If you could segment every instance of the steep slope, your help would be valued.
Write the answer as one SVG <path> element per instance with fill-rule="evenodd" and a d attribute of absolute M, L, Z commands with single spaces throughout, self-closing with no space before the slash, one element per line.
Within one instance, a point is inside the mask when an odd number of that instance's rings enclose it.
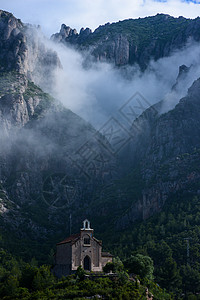
<path fill-rule="evenodd" d="M 37 81 L 38 72 L 47 79 L 48 84 L 55 69 L 61 67 L 57 54 L 43 44 L 35 28 L 23 24 L 9 13 L 1 11 L 0 23 L 1 39 L 1 47 L 0 100 L 0 185 L 1 190 L 0 197 L 0 219 L 1 229 L 4 233 L 3 243 L 15 251 L 17 239 L 23 237 L 29 241 L 35 241 L 35 245 L 39 247 L 38 240 L 50 237 L 55 240 L 55 232 L 61 234 L 69 229 L 69 214 L 76 215 L 76 221 L 79 225 L 81 220 L 85 215 L 85 211 L 90 203 L 95 186 L 105 180 L 105 173 L 109 175 L 109 167 L 113 160 L 109 158 L 109 153 L 104 153 L 104 148 L 99 141 L 105 142 L 101 135 L 89 124 L 39 88 L 31 80 Z M 103 164 L 100 158 L 103 154 L 108 162 Z M 17 251 L 25 246 L 21 243 Z M 28 253 L 29 257 L 34 254 Z"/>
<path fill-rule="evenodd" d="M 49 48 L 45 43 L 46 39 L 42 34 L 39 29 L 35 27 L 28 24 L 23 24 L 20 20 L 15 18 L 11 13 L 0 10 L 0 72 L 9 72 L 14 71 L 27 76 L 28 80 L 34 80 L 35 83 L 38 83 L 38 78 L 41 80 L 43 77 L 43 86 L 48 83 L 51 84 L 52 76 L 52 72 L 57 68 L 61 68 L 61 64 L 56 52 Z"/>
<path fill-rule="evenodd" d="M 137 168 L 143 179 L 143 188 L 139 202 L 135 200 L 132 206 L 124 216 L 118 222 L 118 227 L 126 227 L 138 219 L 145 219 L 160 211 L 165 203 L 172 195 L 178 191 L 189 191 L 198 194 L 200 178 L 200 124 L 199 120 L 200 110 L 200 78 L 193 83 L 189 90 L 187 96 L 180 100 L 174 109 L 164 114 L 160 114 L 158 110 L 162 110 L 164 103 L 161 102 L 143 113 L 138 119 L 134 121 L 132 128 L 133 136 L 133 141 L 122 155 L 122 160 L 125 154 L 129 159 L 129 165 L 132 161 L 131 169 Z"/>
<path fill-rule="evenodd" d="M 113 62 L 116 66 L 138 63 L 142 69 L 145 69 L 152 58 L 156 60 L 162 57 L 169 56 L 173 51 L 181 48 L 187 43 L 188 39 L 196 41 L 200 41 L 199 27 L 200 29 L 200 19 L 198 18 L 192 20 L 181 17 L 177 18 L 162 14 L 157 14 L 156 16 L 136 19 L 130 19 L 110 24 L 109 22 L 103 26 L 99 26 L 93 33 L 89 28 L 84 29 L 82 28 L 79 35 L 75 29 L 72 30 L 70 27 L 63 24 L 59 33 L 52 35 L 52 39 L 55 41 L 73 45 L 81 49 L 90 49 L 91 53 L 97 60 Z"/>
<path fill-rule="evenodd" d="M 24 69 L 23 63 L 26 57 L 27 52 L 27 48 L 25 44 L 25 37 L 23 33 L 23 25 L 21 21 L 13 17 L 14 16 L 10 13 L 0 10 L 0 33 L 1 31 L 0 40 L 0 46 L 1 50 L 0 59 L 0 65 L 1 71 L 5 69 L 9 71 L 14 69 L 20 72 Z"/>

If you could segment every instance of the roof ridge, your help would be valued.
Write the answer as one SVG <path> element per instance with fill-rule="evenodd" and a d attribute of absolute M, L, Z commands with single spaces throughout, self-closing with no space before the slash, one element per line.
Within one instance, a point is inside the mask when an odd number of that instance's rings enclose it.
<path fill-rule="evenodd" d="M 57 245 L 71 242 L 78 238 L 79 236 L 80 238 L 80 233 L 76 233 L 76 234 L 71 235 L 62 241 L 58 243 L 57 244 Z"/>

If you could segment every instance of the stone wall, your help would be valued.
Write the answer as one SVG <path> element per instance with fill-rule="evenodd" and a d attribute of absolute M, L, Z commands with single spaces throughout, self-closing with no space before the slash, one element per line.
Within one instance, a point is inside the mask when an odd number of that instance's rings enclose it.
<path fill-rule="evenodd" d="M 69 243 L 64 243 L 66 244 L 57 245 L 56 255 L 55 260 L 55 264 L 62 265 L 70 265 L 71 263 L 71 244 Z"/>
<path fill-rule="evenodd" d="M 91 263 L 91 271 L 97 271 L 97 272 L 102 270 L 101 259 L 101 252 L 102 248 L 100 244 L 94 239 L 90 236 L 90 244 L 84 244 L 84 239 L 87 235 L 88 238 L 89 236 L 87 233 L 83 233 L 82 235 L 81 233 L 81 238 L 72 245 L 72 270 L 77 270 L 78 266 L 82 266 L 84 269 L 84 259 L 87 255 L 90 259 Z"/>

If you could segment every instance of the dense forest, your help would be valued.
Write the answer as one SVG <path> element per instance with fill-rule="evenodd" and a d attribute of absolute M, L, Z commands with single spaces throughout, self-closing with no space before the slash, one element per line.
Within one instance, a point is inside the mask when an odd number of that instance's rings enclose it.
<path fill-rule="evenodd" d="M 56 279 L 51 272 L 50 266 L 44 265 L 38 267 L 37 262 L 33 259 L 30 263 L 26 263 L 21 260 L 16 259 L 5 251 L 1 249 L 0 254 L 0 298 L 5 300 L 22 299 L 38 299 L 44 300 L 53 299 L 125 299 L 150 299 L 153 294 L 155 299 L 172 299 L 170 295 L 160 288 L 158 284 L 154 283 L 152 279 L 153 263 L 150 258 L 141 255 L 137 257 L 132 257 L 128 260 L 126 260 L 125 265 L 130 271 L 133 266 L 137 269 L 141 276 L 136 276 L 130 278 L 123 264 L 119 258 L 114 259 L 113 263 L 108 264 L 105 268 L 104 272 L 113 271 L 115 276 L 108 276 L 103 273 L 97 277 L 95 274 L 89 276 L 80 266 L 76 273 L 65 278 Z"/>
<path fill-rule="evenodd" d="M 186 296 L 186 299 L 199 299 L 198 293 L 200 289 L 200 255 L 199 251 L 200 237 L 200 214 L 199 195 L 196 196 L 189 192 L 179 193 L 171 197 L 170 201 L 165 204 L 164 210 L 146 221 L 134 224 L 132 230 L 121 232 L 110 238 L 107 245 L 109 249 L 113 249 L 114 253 L 125 259 L 132 254 L 140 253 L 144 255 L 148 255 L 154 260 L 154 274 L 156 282 L 163 288 L 172 293 L 177 297 Z M 190 293 L 193 296 L 189 297 Z"/>
<path fill-rule="evenodd" d="M 34 241 L 26 240 L 19 240 L 17 236 L 11 235 L 7 230 L 7 239 L 5 239 L 5 232 L 0 241 L 1 251 L 1 268 L 0 273 L 1 289 L 1 296 L 4 299 L 13 299 L 14 294 L 16 299 L 64 299 L 89 296 L 93 296 L 97 294 L 104 295 L 106 299 L 132 299 L 134 290 L 136 299 L 140 299 L 139 295 L 143 298 L 145 288 L 148 286 L 156 299 L 168 299 L 164 291 L 171 294 L 172 299 L 199 299 L 198 293 L 200 289 L 200 255 L 199 251 L 200 235 L 200 214 L 199 195 L 195 195 L 191 192 L 183 192 L 173 195 L 165 205 L 163 210 L 144 222 L 143 221 L 134 223 L 132 228 L 127 229 L 123 231 L 116 231 L 114 236 L 111 232 L 97 233 L 97 236 L 103 239 L 104 245 L 104 249 L 112 252 L 115 257 L 120 257 L 124 264 L 123 270 L 120 270 L 120 276 L 124 277 L 125 272 L 125 280 L 113 281 L 106 277 L 93 280 L 85 279 L 83 285 L 82 281 L 77 280 L 77 274 L 64 279 L 58 280 L 51 274 L 50 270 L 53 264 L 53 255 L 55 248 L 52 242 L 45 242 L 41 240 L 41 244 Z M 135 281 L 129 281 L 127 273 L 139 276 L 140 280 L 142 279 L 140 288 Z M 121 291 L 118 295 L 113 292 L 117 289 Z M 143 262 L 144 258 L 148 258 L 152 261 Z M 60 239 L 55 235 L 55 241 Z M 135 264 L 134 258 L 139 262 Z"/>

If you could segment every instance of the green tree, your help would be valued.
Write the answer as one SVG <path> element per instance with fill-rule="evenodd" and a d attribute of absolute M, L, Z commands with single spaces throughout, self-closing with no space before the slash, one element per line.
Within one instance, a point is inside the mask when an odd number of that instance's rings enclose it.
<path fill-rule="evenodd" d="M 103 268 L 104 273 L 109 273 L 111 271 L 115 273 L 120 272 L 124 270 L 124 266 L 122 262 L 119 257 L 116 257 L 115 259 L 114 257 L 112 262 L 108 262 Z"/>
<path fill-rule="evenodd" d="M 189 265 L 185 265 L 187 266 L 182 266 L 181 271 L 182 275 L 183 285 L 185 293 L 192 292 L 192 293 L 196 293 L 200 291 L 200 275 L 199 271 L 193 268 Z"/>
<path fill-rule="evenodd" d="M 129 280 L 129 276 L 127 272 L 125 271 L 122 271 L 118 272 L 118 281 L 121 285 L 125 285 L 128 281 Z"/>
<path fill-rule="evenodd" d="M 153 261 L 149 256 L 141 255 L 143 254 L 138 254 L 134 256 L 133 255 L 125 261 L 124 262 L 125 268 L 127 268 L 129 272 L 139 275 L 142 278 L 153 279 L 153 272 L 154 270 Z"/>
<path fill-rule="evenodd" d="M 124 268 L 123 262 L 121 261 L 119 257 L 115 257 L 117 258 L 113 258 L 114 270 L 112 271 L 117 272 L 119 272 L 123 270 Z"/>
<path fill-rule="evenodd" d="M 115 267 L 113 262 L 108 262 L 103 268 L 104 273 L 108 273 L 112 271 L 113 273 L 114 271 L 114 267 Z"/>
<path fill-rule="evenodd" d="M 28 264 L 24 264 L 22 267 L 22 274 L 20 280 L 20 284 L 21 286 L 29 289 L 30 290 L 34 289 L 33 288 L 32 283 L 34 278 L 37 273 L 37 267 L 36 267 Z"/>
<path fill-rule="evenodd" d="M 54 283 L 55 279 L 53 275 L 50 271 L 50 267 L 48 266 L 42 265 L 37 271 L 33 279 L 33 281 L 32 285 L 35 291 L 36 290 L 42 290 L 50 286 Z"/>
<path fill-rule="evenodd" d="M 5 281 L 4 282 L 0 291 L 0 295 L 5 296 L 9 296 L 13 297 L 14 300 L 17 293 L 19 285 L 19 282 L 16 276 L 12 275 L 9 275 Z"/>
<path fill-rule="evenodd" d="M 80 265 L 77 269 L 76 273 L 75 274 L 76 278 L 81 281 L 84 280 L 86 272 L 85 271 Z"/>
<path fill-rule="evenodd" d="M 177 265 L 175 261 L 172 257 L 167 257 L 163 262 L 161 266 L 160 266 L 158 270 L 159 272 L 158 282 L 169 291 L 173 291 L 176 292 L 181 286 L 181 277 L 178 270 Z"/>

